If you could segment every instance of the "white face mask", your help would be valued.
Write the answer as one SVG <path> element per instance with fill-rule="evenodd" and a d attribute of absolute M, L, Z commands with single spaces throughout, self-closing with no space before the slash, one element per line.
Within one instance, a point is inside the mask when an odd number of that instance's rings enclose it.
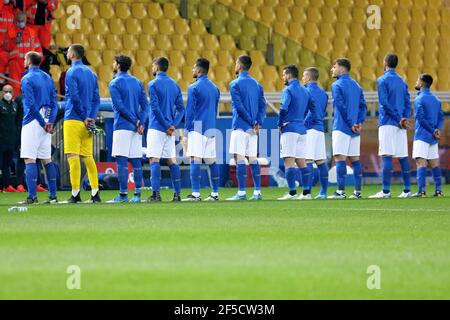
<path fill-rule="evenodd" d="M 7 101 L 8 101 L 8 102 L 12 100 L 12 94 L 9 92 L 8 92 L 4 94 L 3 98 Z"/>
<path fill-rule="evenodd" d="M 10 0 L 4 0 L 4 4 L 9 4 L 10 2 Z"/>

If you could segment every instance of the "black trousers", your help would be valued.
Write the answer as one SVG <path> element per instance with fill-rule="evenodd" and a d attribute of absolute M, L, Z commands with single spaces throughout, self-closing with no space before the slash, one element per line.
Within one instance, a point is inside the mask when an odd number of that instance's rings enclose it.
<path fill-rule="evenodd" d="M 2 177 L 0 180 L 0 187 L 1 189 L 6 188 L 9 184 L 11 162 L 12 161 L 15 149 L 14 146 L 10 146 L 4 145 L 5 146 L 0 146 L 0 166 L 2 173 Z"/>

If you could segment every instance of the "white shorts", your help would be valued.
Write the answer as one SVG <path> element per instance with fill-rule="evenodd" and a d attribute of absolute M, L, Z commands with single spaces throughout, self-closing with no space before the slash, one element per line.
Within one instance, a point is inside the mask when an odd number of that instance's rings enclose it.
<path fill-rule="evenodd" d="M 147 158 L 164 158 L 168 159 L 176 158 L 175 135 L 169 136 L 164 132 L 157 130 L 153 129 L 149 129 L 147 133 Z"/>
<path fill-rule="evenodd" d="M 413 151 L 412 155 L 413 159 L 422 158 L 428 160 L 432 160 L 440 158 L 439 157 L 438 146 L 437 142 L 436 144 L 430 144 L 420 140 L 415 140 L 413 144 Z"/>
<path fill-rule="evenodd" d="M 129 158 L 142 158 L 142 136 L 135 132 L 128 130 L 117 130 L 113 132 L 112 157 L 121 156 Z"/>
<path fill-rule="evenodd" d="M 315 161 L 322 160 L 327 160 L 325 140 L 325 133 L 314 129 L 309 129 L 311 130 L 307 130 L 306 145 L 306 159 Z"/>
<path fill-rule="evenodd" d="M 332 132 L 332 141 L 333 155 L 341 155 L 349 157 L 360 157 L 360 135 L 353 137 L 344 133 L 336 130 Z"/>
<path fill-rule="evenodd" d="M 51 134 L 47 133 L 40 125 L 37 120 L 33 120 L 33 121 L 27 124 L 22 127 L 21 136 L 21 150 L 20 157 L 26 159 L 51 159 Z"/>
<path fill-rule="evenodd" d="M 280 158 L 288 158 L 305 159 L 306 153 L 306 134 L 302 135 L 297 133 L 291 132 L 281 133 L 280 144 Z"/>
<path fill-rule="evenodd" d="M 257 157 L 258 141 L 258 135 L 249 133 L 242 130 L 233 130 L 231 133 L 230 142 L 230 146 L 229 150 L 230 154 L 237 154 L 243 156 L 253 157 Z"/>
<path fill-rule="evenodd" d="M 395 126 L 389 125 L 386 125 L 379 127 L 379 156 L 391 156 L 401 158 L 408 157 L 408 149 L 407 130 Z"/>
<path fill-rule="evenodd" d="M 186 155 L 189 157 L 195 157 L 199 158 L 206 159 L 216 158 L 216 150 L 215 137 L 208 137 L 201 134 L 195 131 L 191 131 L 188 135 L 188 141 Z"/>

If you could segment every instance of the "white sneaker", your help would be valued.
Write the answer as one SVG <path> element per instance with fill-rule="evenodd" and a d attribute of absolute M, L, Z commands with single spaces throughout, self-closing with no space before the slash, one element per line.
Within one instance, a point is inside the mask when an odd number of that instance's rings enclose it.
<path fill-rule="evenodd" d="M 371 199 L 380 199 L 391 198 L 391 193 L 387 193 L 387 194 L 382 191 L 381 191 L 377 193 L 368 197 Z"/>
<path fill-rule="evenodd" d="M 406 192 L 402 192 L 398 197 L 399 198 L 410 198 L 412 197 L 412 193 L 410 192 L 404 193 Z"/>
<path fill-rule="evenodd" d="M 312 198 L 311 194 L 307 194 L 307 195 L 300 194 L 297 199 L 300 200 L 312 200 Z"/>
<path fill-rule="evenodd" d="M 288 192 L 287 194 L 277 199 L 278 200 L 282 201 L 291 200 L 295 200 L 297 199 L 297 195 L 290 195 Z"/>

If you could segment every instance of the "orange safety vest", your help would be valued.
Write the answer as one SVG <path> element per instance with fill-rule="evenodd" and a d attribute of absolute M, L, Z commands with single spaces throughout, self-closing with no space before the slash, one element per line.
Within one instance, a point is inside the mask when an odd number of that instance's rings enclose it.
<path fill-rule="evenodd" d="M 32 24 L 34 24 L 35 20 L 35 18 L 38 6 L 38 0 L 24 0 L 24 10 L 22 10 L 26 13 L 27 17 L 27 23 Z M 45 15 L 47 20 L 49 16 L 49 15 L 57 9 L 58 5 L 58 0 L 47 0 L 46 14 Z"/>
<path fill-rule="evenodd" d="M 8 32 L 9 40 L 9 60 L 17 58 L 23 59 L 28 51 L 34 51 L 42 53 L 41 45 L 37 36 L 34 30 L 28 25 L 21 29 L 16 25 L 14 24 L 12 28 L 10 28 Z M 21 32 L 22 34 L 21 41 L 18 43 L 15 42 Z"/>
<path fill-rule="evenodd" d="M 16 8 L 14 8 L 12 4 L 6 5 L 1 4 L 4 6 L 0 9 L 0 41 L 7 39 L 7 35 L 8 29 L 9 29 L 14 25 L 15 15 L 15 13 L 19 10 Z M 0 42 L 0 46 L 2 45 Z"/>

